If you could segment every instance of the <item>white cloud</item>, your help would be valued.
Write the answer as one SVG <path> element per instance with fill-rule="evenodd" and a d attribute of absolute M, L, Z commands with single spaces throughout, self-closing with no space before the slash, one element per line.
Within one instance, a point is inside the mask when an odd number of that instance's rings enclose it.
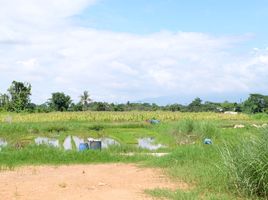
<path fill-rule="evenodd" d="M 173 32 L 165 31 L 152 34 L 142 35 L 95 30 L 90 28 L 80 27 L 73 22 L 70 18 L 96 2 L 92 0 L 53 0 L 45 1 L 31 0 L 27 1 L 15 0 L 6 1 L 1 0 L 0 13 L 1 26 L 0 31 L 0 77 L 2 84 L 0 90 L 6 89 L 13 79 L 31 82 L 33 86 L 33 99 L 37 102 L 42 102 L 49 98 L 51 92 L 64 91 L 76 99 L 83 90 L 89 90 L 95 99 L 114 101 L 122 101 L 140 99 L 151 97 L 173 95 L 183 93 L 193 94 L 198 93 L 229 92 L 244 91 L 242 92 L 263 91 L 268 89 L 266 78 L 268 74 L 268 51 L 256 48 L 253 54 L 246 54 L 232 53 L 248 38 L 247 36 L 235 37 L 230 36 L 216 37 L 208 34 L 188 32 Z"/>

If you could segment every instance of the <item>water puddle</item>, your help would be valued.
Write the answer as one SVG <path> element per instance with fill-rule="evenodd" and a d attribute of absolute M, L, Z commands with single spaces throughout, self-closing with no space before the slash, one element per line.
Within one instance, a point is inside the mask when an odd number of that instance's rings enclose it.
<path fill-rule="evenodd" d="M 80 143 L 84 143 L 85 142 L 84 139 L 82 139 L 76 136 L 72 136 L 72 138 L 75 144 L 77 150 L 79 150 L 79 147 Z"/>
<path fill-rule="evenodd" d="M 160 148 L 165 147 L 164 145 L 160 144 L 153 144 L 155 143 L 155 139 L 151 138 L 140 138 L 142 139 L 138 139 L 138 147 L 150 150 L 156 150 Z"/>
<path fill-rule="evenodd" d="M 8 143 L 4 140 L 5 139 L 0 138 L 0 148 L 3 147 L 7 146 Z"/>
<path fill-rule="evenodd" d="M 64 150 L 72 150 L 72 140 L 71 136 L 67 136 L 69 137 L 66 137 L 63 143 L 63 146 Z"/>
<path fill-rule="evenodd" d="M 35 139 L 35 144 L 40 145 L 44 144 L 47 145 L 55 147 L 59 147 L 59 141 L 58 139 L 43 137 L 38 137 L 36 138 Z"/>
<path fill-rule="evenodd" d="M 96 139 L 92 138 L 88 138 L 88 140 L 89 142 L 94 140 L 101 141 L 101 147 L 104 149 L 111 147 L 109 146 L 120 145 L 120 143 L 115 140 L 111 138 L 98 138 Z"/>
<path fill-rule="evenodd" d="M 75 145 L 76 150 L 79 150 L 79 146 L 81 143 L 85 143 L 85 140 L 76 136 L 67 136 L 64 140 L 62 144 L 63 149 L 66 150 L 72 150 L 73 148 L 72 141 Z M 60 148 L 61 146 L 58 139 L 52 138 L 42 137 L 38 137 L 34 139 L 35 143 L 35 144 L 39 145 L 43 144 L 55 147 Z M 99 139 L 92 138 L 88 138 L 87 140 L 89 144 L 89 142 L 94 140 L 95 141 L 101 141 L 102 150 L 110 147 L 111 146 L 116 145 L 120 145 L 120 143 L 115 140 L 111 138 L 97 138 Z M 2 143 L 4 144 L 4 140 L 1 140 L 0 138 L 0 148 Z"/>

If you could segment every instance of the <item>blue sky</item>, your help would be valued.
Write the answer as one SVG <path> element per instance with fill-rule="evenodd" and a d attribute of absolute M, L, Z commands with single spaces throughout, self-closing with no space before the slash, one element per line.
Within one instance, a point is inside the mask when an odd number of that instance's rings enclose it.
<path fill-rule="evenodd" d="M 256 36 L 257 38 L 264 39 L 268 32 L 268 28 L 265 24 L 268 17 L 268 1 L 264 0 L 234 0 L 226 0 L 222 1 L 212 0 L 203 0 L 201 1 L 195 0 L 124 0 L 103 0 L 93 6 L 90 6 L 77 16 L 82 25 L 99 29 L 128 32 L 142 34 L 157 32 L 163 30 L 193 32 L 201 32 L 220 35 L 221 34 L 239 35 L 248 33 Z"/>
<path fill-rule="evenodd" d="M 23 2 L 17 0 L 1 1 L 0 14 L 0 77 L 1 81 L 0 93 L 4 93 L 13 80 L 26 81 L 31 83 L 33 87 L 33 102 L 40 103 L 46 101 L 50 96 L 52 92 L 62 91 L 72 96 L 73 100 L 78 102 L 78 96 L 85 90 L 89 90 L 93 99 L 102 101 L 119 102 L 146 100 L 162 103 L 172 103 L 176 101 L 183 103 L 189 102 L 191 98 L 198 96 L 205 100 L 225 100 L 238 101 L 253 92 L 267 93 L 268 87 L 267 77 L 268 73 L 268 29 L 266 25 L 268 17 L 268 1 L 262 0 L 232 0 L 219 1 L 213 0 L 108 0 L 30 0 Z"/>

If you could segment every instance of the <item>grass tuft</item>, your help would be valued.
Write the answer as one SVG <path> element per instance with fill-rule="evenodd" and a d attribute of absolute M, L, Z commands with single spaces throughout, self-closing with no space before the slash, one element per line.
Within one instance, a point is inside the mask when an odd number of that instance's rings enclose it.
<path fill-rule="evenodd" d="M 224 160 L 224 165 L 228 178 L 230 187 L 238 193 L 242 195 L 246 195 L 250 197 L 256 197 L 268 198 L 268 132 L 267 130 L 260 134 L 258 138 L 245 141 L 241 141 L 238 145 L 227 145 L 222 151 L 222 156 Z"/>

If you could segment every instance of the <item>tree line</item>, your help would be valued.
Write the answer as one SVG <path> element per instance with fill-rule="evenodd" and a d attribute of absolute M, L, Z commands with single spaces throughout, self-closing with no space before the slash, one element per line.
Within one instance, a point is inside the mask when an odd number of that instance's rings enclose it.
<path fill-rule="evenodd" d="M 225 101 L 220 103 L 205 101 L 204 103 L 199 97 L 195 98 L 192 102 L 187 105 L 178 104 L 178 103 L 161 106 L 154 103 L 132 103 L 130 102 L 118 104 L 103 102 L 96 102 L 91 99 L 88 91 L 83 92 L 80 97 L 80 101 L 76 103 L 72 101 L 70 96 L 62 92 L 58 92 L 52 93 L 50 98 L 44 103 L 39 105 L 32 103 L 30 98 L 31 94 L 31 84 L 15 81 L 14 80 L 7 90 L 7 93 L 1 94 L 0 92 L 0 111 L 7 112 L 5 111 L 14 112 L 36 112 L 73 111 L 130 111 L 134 110 L 147 111 L 157 111 L 155 110 L 190 112 L 222 112 L 229 111 L 251 113 L 268 113 L 268 96 L 260 94 L 250 94 L 246 101 L 238 103 Z"/>

